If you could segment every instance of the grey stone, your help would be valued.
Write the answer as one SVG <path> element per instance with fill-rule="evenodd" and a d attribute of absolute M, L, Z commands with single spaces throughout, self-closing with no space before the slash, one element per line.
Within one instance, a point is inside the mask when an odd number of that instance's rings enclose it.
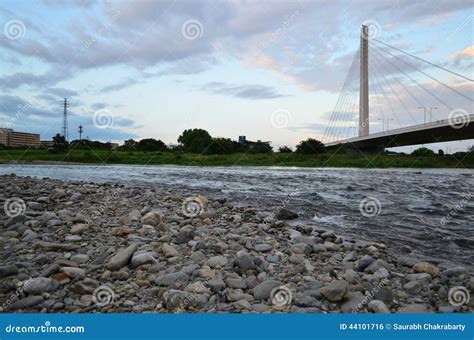
<path fill-rule="evenodd" d="M 220 278 L 214 278 L 216 279 L 212 279 L 207 282 L 207 286 L 214 292 L 217 292 L 221 290 L 225 287 L 225 282 Z"/>
<path fill-rule="evenodd" d="M 346 293 L 349 286 L 348 282 L 344 281 L 345 280 L 341 280 L 339 281 L 335 281 L 328 285 L 321 288 L 320 291 L 323 297 L 330 301 L 338 301 L 342 300 L 342 299 Z"/>
<path fill-rule="evenodd" d="M 63 243 L 58 243 L 43 241 L 38 241 L 34 243 L 34 248 L 43 248 L 48 250 L 57 251 L 63 250 L 68 251 L 72 251 L 76 250 L 81 247 L 79 245 Z"/>
<path fill-rule="evenodd" d="M 64 267 L 60 268 L 60 271 L 64 273 L 69 277 L 74 279 L 79 278 L 84 278 L 85 276 L 85 270 L 81 268 L 71 267 Z"/>
<path fill-rule="evenodd" d="M 281 208 L 276 215 L 276 218 L 280 220 L 289 220 L 298 218 L 298 214 L 290 210 L 283 208 Z"/>
<path fill-rule="evenodd" d="M 428 308 L 425 304 L 412 304 L 405 306 L 398 309 L 397 313 L 406 314 L 421 314 L 428 313 L 430 312 Z"/>
<path fill-rule="evenodd" d="M 29 294 L 37 294 L 48 293 L 53 292 L 58 289 L 59 285 L 59 282 L 55 280 L 49 278 L 41 277 L 37 277 L 39 278 L 34 278 L 26 281 L 23 285 L 24 291 Z"/>
<path fill-rule="evenodd" d="M 383 314 L 388 313 L 390 313 L 390 311 L 383 301 L 377 300 L 373 300 L 369 302 L 368 307 L 369 310 L 375 313 Z"/>
<path fill-rule="evenodd" d="M 133 254 L 133 255 L 130 262 L 132 268 L 133 267 L 134 268 L 147 263 L 156 263 L 157 261 L 151 252 L 137 252 Z"/>
<path fill-rule="evenodd" d="M 14 265 L 7 265 L 3 266 L 0 266 L 0 278 L 1 278 L 17 274 L 18 272 L 18 267 Z"/>
<path fill-rule="evenodd" d="M 279 281 L 270 279 L 265 281 L 264 281 L 256 286 L 253 290 L 253 295 L 255 299 L 262 300 L 266 300 L 270 298 L 271 292 L 273 289 L 283 284 Z"/>
<path fill-rule="evenodd" d="M 323 244 L 314 244 L 312 247 L 312 251 L 316 253 L 322 252 L 326 252 L 327 250 L 327 246 Z"/>
<path fill-rule="evenodd" d="M 357 291 L 355 292 L 348 293 L 347 298 L 348 300 L 344 302 L 341 306 L 341 309 L 343 313 L 360 313 L 365 306 L 364 303 L 366 302 L 366 298 L 361 292 Z"/>
<path fill-rule="evenodd" d="M 355 263 L 354 270 L 361 272 L 365 270 L 374 260 L 370 255 L 365 255 Z"/>
<path fill-rule="evenodd" d="M 246 289 L 247 287 L 246 281 L 244 279 L 240 278 L 241 279 L 233 278 L 229 278 L 225 281 L 228 287 L 236 289 Z"/>
<path fill-rule="evenodd" d="M 137 250 L 138 246 L 137 244 L 132 244 L 126 248 L 121 250 L 115 255 L 111 258 L 107 264 L 107 268 L 111 270 L 117 270 L 127 265 L 134 252 Z"/>
<path fill-rule="evenodd" d="M 41 296 L 30 296 L 14 302 L 7 308 L 11 310 L 26 309 L 36 306 L 44 302 L 44 298 Z"/>
<path fill-rule="evenodd" d="M 257 267 L 255 263 L 255 257 L 248 255 L 243 255 L 238 257 L 237 257 L 234 262 L 236 266 L 244 270 L 253 270 L 257 269 Z"/>
<path fill-rule="evenodd" d="M 218 267 L 223 267 L 227 264 L 228 260 L 227 259 L 225 256 L 215 256 L 210 258 L 209 258 L 206 263 L 209 267 L 213 268 Z"/>
<path fill-rule="evenodd" d="M 409 274 L 405 277 L 407 281 L 415 281 L 426 282 L 430 282 L 432 279 L 431 275 L 427 273 L 417 273 L 413 274 Z"/>
<path fill-rule="evenodd" d="M 271 245 L 267 244 L 259 244 L 255 246 L 255 250 L 258 252 L 267 252 L 272 250 L 274 248 Z"/>
<path fill-rule="evenodd" d="M 443 271 L 442 274 L 448 277 L 455 277 L 467 274 L 467 269 L 464 267 L 459 266 L 455 267 L 449 268 Z"/>
<path fill-rule="evenodd" d="M 155 280 L 155 283 L 160 286 L 170 286 L 174 285 L 179 282 L 186 282 L 189 276 L 182 272 L 173 272 L 175 273 L 166 274 L 159 277 Z"/>
<path fill-rule="evenodd" d="M 408 292 L 413 295 L 413 294 L 417 294 L 422 290 L 423 286 L 419 281 L 410 281 L 404 285 L 403 288 Z"/>

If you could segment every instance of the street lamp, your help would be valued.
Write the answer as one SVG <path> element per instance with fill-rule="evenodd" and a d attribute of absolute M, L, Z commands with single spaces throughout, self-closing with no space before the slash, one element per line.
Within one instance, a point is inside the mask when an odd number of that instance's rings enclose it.
<path fill-rule="evenodd" d="M 430 107 L 429 114 L 430 112 L 430 124 L 432 121 L 432 110 L 435 109 L 439 109 L 436 107 Z"/>
<path fill-rule="evenodd" d="M 426 107 L 422 106 L 419 106 L 418 109 L 423 109 L 424 111 L 424 124 L 426 124 Z"/>

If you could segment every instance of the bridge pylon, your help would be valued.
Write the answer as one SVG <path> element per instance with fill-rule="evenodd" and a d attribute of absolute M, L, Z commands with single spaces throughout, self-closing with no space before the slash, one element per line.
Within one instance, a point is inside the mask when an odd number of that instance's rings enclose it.
<path fill-rule="evenodd" d="M 369 29 L 368 25 L 361 25 L 360 44 L 360 69 L 359 112 L 359 137 L 361 137 L 369 135 L 369 101 L 368 94 L 369 96 L 368 58 L 369 50 L 368 46 L 369 34 Z"/>

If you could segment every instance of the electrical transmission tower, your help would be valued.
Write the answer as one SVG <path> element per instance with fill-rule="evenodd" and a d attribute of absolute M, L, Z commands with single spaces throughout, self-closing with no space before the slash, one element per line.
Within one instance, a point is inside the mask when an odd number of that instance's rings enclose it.
<path fill-rule="evenodd" d="M 79 131 L 78 129 L 79 135 L 79 140 L 82 141 L 83 126 L 81 125 L 79 125 Z"/>
<path fill-rule="evenodd" d="M 67 109 L 69 106 L 69 102 L 68 104 L 67 98 L 64 98 L 63 107 L 64 107 L 63 116 L 63 123 L 62 132 L 64 137 L 67 142 L 68 140 L 68 130 L 67 113 Z"/>

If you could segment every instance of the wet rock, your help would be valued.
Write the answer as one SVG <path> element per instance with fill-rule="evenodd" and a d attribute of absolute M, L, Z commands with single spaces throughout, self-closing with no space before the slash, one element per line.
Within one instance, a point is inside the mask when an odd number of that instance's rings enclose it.
<path fill-rule="evenodd" d="M 298 214 L 290 210 L 283 208 L 281 210 L 280 208 L 276 215 L 276 218 L 280 220 L 289 220 L 298 218 Z"/>
<path fill-rule="evenodd" d="M 335 281 L 330 284 L 327 286 L 323 287 L 320 289 L 321 295 L 330 301 L 338 301 L 342 300 L 342 299 L 346 293 L 349 286 L 349 285 L 346 281 L 340 280 L 342 281 Z"/>
<path fill-rule="evenodd" d="M 134 252 L 138 249 L 138 245 L 136 244 L 132 244 L 126 248 L 121 250 L 115 255 L 111 258 L 107 264 L 107 268 L 111 270 L 117 270 L 127 265 Z"/>

